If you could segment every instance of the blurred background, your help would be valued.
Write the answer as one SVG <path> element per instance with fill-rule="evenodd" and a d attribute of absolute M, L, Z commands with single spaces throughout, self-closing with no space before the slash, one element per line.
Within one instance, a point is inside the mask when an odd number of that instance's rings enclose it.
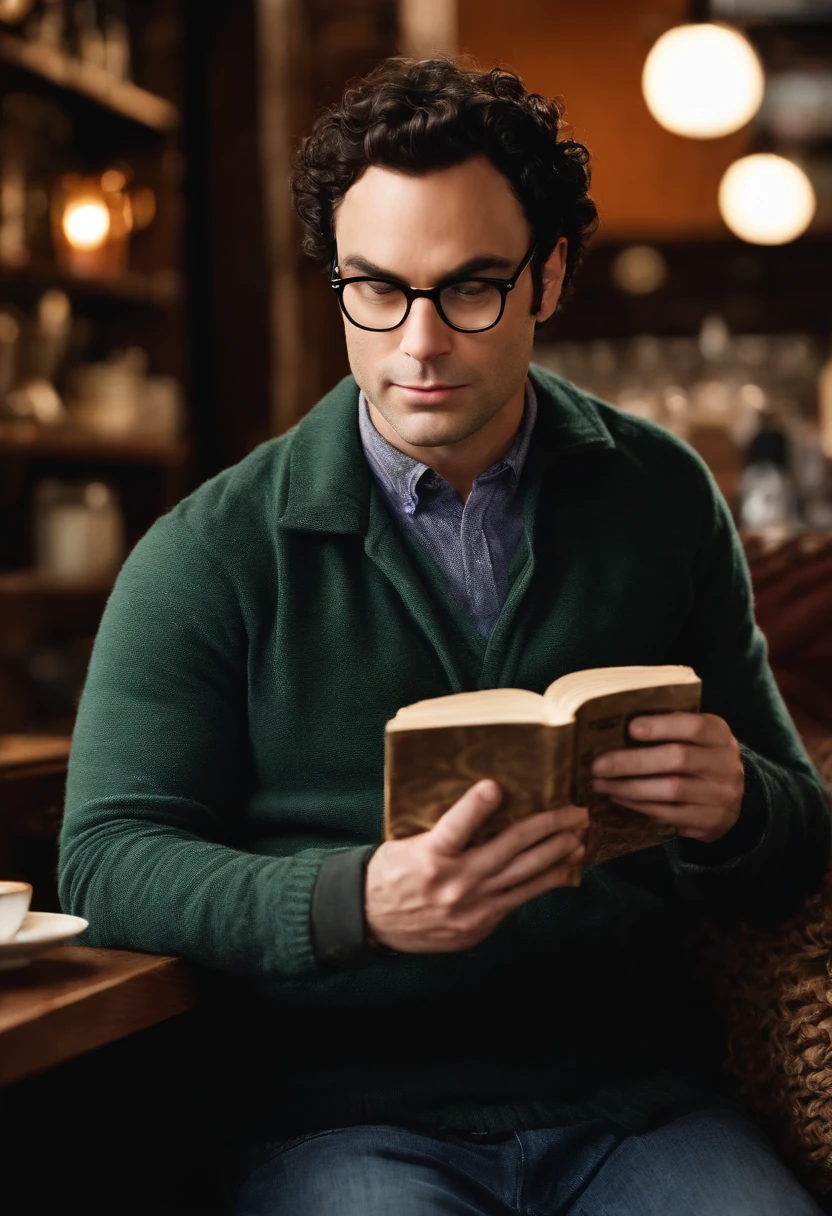
<path fill-rule="evenodd" d="M 351 0 L 0 0 L 0 877 L 34 883 L 33 909 L 59 912 L 55 867 L 71 733 L 96 631 L 119 565 L 154 520 L 206 479 L 294 424 L 348 370 L 338 307 L 322 271 L 303 256 L 288 189 L 289 159 L 319 109 L 339 99 L 347 81 L 391 54 L 467 53 L 487 69 L 499 61 L 517 70 L 530 90 L 564 97 L 572 134 L 590 148 L 601 225 L 565 305 L 539 333 L 535 359 L 621 408 L 664 425 L 699 451 L 712 469 L 741 529 L 775 676 L 813 758 L 832 781 L 832 0 Z M 138 1210 L 214 1211 L 211 1137 L 189 1095 L 200 1093 L 204 1058 L 187 1053 L 193 1023 L 174 1018 L 170 1038 L 130 1039 L 86 1060 L 6 1091 L 4 1193 L 20 1185 L 18 1211 L 55 1210 L 61 1204 L 108 1212 L 127 1179 Z M 108 1011 L 141 1005 L 142 995 L 113 996 Z M 39 1025 L 50 1044 L 56 1035 L 52 1006 Z M 49 1120 L 49 1170 L 43 1170 L 43 1129 Z"/>
<path fill-rule="evenodd" d="M 573 136 L 589 145 L 601 225 L 568 301 L 539 335 L 537 360 L 624 409 L 667 426 L 703 454 L 733 510 L 752 564 L 758 608 L 780 685 L 807 739 L 832 735 L 832 290 L 832 0 L 561 0 L 276 0 L 0 0 L 0 736 L 68 739 L 100 614 L 121 561 L 154 519 L 196 485 L 295 423 L 347 370 L 339 313 L 323 274 L 303 256 L 287 189 L 289 157 L 320 107 L 338 99 L 347 80 L 390 54 L 468 53 L 487 68 L 500 61 L 519 71 L 529 89 L 564 97 Z"/>
<path fill-rule="evenodd" d="M 741 529 L 775 676 L 813 758 L 832 781 L 832 0 L 370 0 L 0 0 L 0 877 L 33 883 L 32 909 L 58 912 L 57 850 L 72 729 L 98 623 L 123 559 L 157 517 L 205 480 L 294 424 L 348 370 L 340 313 L 324 273 L 303 255 L 288 188 L 291 155 L 321 107 L 339 100 L 346 82 L 391 54 L 466 53 L 486 69 L 500 61 L 518 71 L 531 91 L 563 96 L 572 135 L 589 146 L 601 223 L 570 297 L 538 336 L 535 359 L 627 411 L 653 420 L 698 449 L 712 470 Z M 0 1114 L 4 1191 L 23 1196 L 9 1211 L 57 1210 L 59 1204 L 109 1212 L 113 1197 L 135 1210 L 220 1211 L 209 1105 L 196 1109 L 204 1058 L 188 1051 L 195 1023 L 176 1019 L 7 1088 Z M 36 1025 L 50 1061 L 56 1041 L 75 1043 L 33 968 L 9 977 L 50 1010 Z M 152 989 L 112 990 L 95 1016 L 113 1038 L 123 1009 L 146 1006 Z M 48 1121 L 50 1170 L 43 1171 L 43 1129 Z M 70 973 L 59 990 L 74 1002 Z"/>

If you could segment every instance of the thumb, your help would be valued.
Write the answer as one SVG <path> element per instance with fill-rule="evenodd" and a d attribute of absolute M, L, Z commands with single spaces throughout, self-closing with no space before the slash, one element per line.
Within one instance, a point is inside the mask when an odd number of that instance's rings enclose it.
<path fill-rule="evenodd" d="M 444 855 L 460 854 L 467 846 L 476 830 L 498 806 L 502 800 L 503 792 L 499 785 L 491 779 L 485 779 L 470 787 L 458 801 L 443 814 L 428 834 L 434 847 Z"/>

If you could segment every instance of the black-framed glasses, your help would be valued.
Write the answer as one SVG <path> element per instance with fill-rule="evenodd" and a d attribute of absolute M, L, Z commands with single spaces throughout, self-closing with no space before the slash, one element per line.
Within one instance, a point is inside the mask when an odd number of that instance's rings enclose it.
<path fill-rule="evenodd" d="M 361 329 L 379 332 L 394 330 L 406 321 L 415 298 L 431 299 L 442 321 L 454 330 L 467 333 L 482 332 L 496 326 L 504 312 L 507 295 L 514 287 L 537 249 L 534 243 L 509 279 L 472 276 L 444 281 L 431 289 L 415 289 L 392 277 L 361 276 L 342 278 L 338 275 L 337 261 L 333 263 L 331 285 L 336 292 L 342 312 L 352 324 Z"/>

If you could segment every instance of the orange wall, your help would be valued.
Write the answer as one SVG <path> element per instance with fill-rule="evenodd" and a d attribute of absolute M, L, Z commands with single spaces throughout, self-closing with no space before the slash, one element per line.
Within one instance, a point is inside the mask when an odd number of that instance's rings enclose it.
<path fill-rule="evenodd" d="M 649 115 L 641 93 L 640 77 L 646 55 L 659 33 L 684 19 L 685 0 L 569 0 L 459 0 L 459 50 L 473 54 L 485 68 L 501 61 L 520 73 L 528 89 L 565 98 L 575 136 L 592 151 L 593 190 L 603 223 L 597 239 L 730 237 L 718 213 L 717 190 L 721 176 L 729 164 L 748 149 L 748 129 L 717 140 L 689 140 L 667 132 Z"/>

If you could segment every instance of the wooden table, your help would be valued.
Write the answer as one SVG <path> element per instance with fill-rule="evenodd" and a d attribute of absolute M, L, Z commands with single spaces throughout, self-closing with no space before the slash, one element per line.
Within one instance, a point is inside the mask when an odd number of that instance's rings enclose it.
<path fill-rule="evenodd" d="M 24 969 L 0 973 L 0 1085 L 7 1085 L 190 1010 L 195 1005 L 195 981 L 191 970 L 183 960 L 175 957 L 67 945 L 41 956 Z"/>
<path fill-rule="evenodd" d="M 67 736 L 29 735 L 0 735 L 0 780 L 10 780 L 37 775 L 45 775 L 53 773 L 65 774 L 70 750 L 71 739 Z"/>

